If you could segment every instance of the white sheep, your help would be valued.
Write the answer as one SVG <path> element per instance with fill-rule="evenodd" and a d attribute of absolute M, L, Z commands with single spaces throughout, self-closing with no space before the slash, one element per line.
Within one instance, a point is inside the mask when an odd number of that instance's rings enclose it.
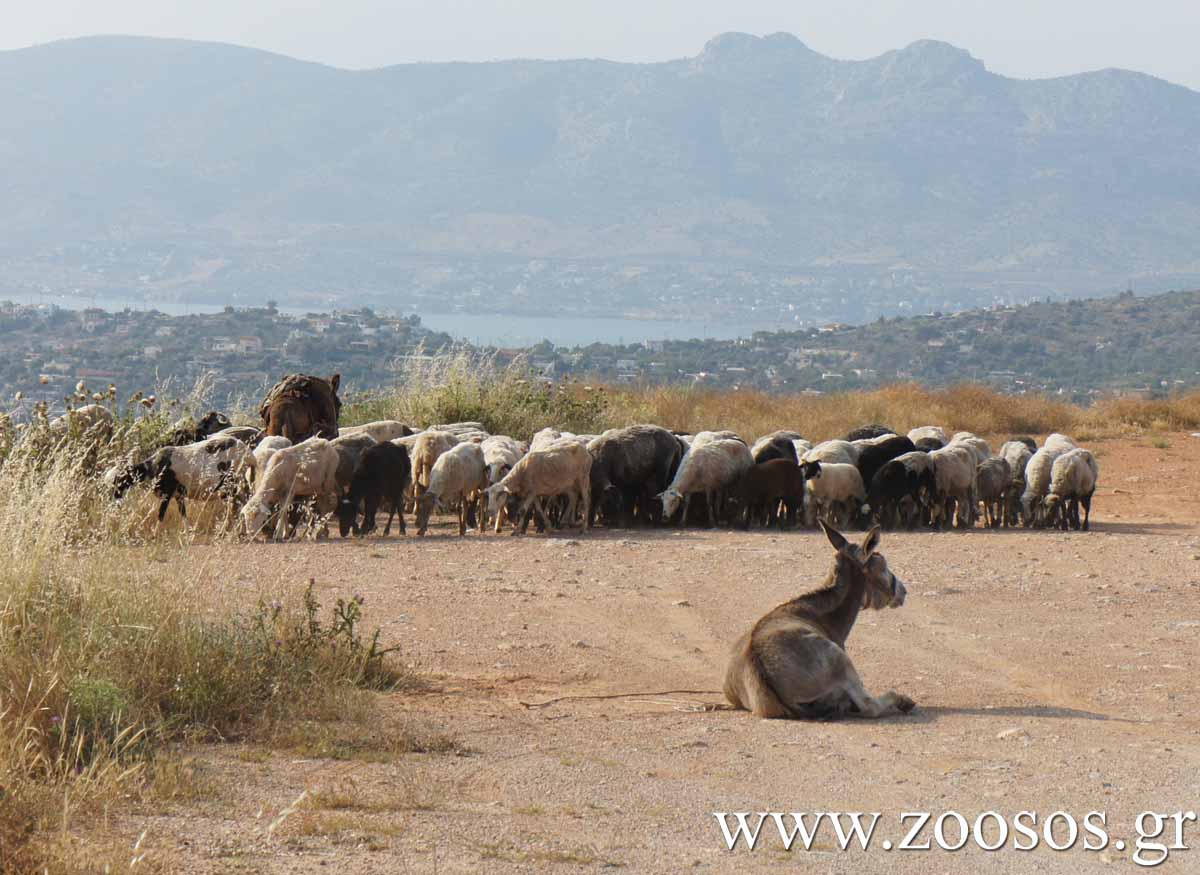
<path fill-rule="evenodd" d="M 1066 452 L 1078 448 L 1076 442 L 1067 435 L 1059 433 L 1051 433 L 1043 444 L 1043 448 L 1053 450 L 1060 452 Z"/>
<path fill-rule="evenodd" d="M 848 525 L 859 512 L 867 498 L 861 475 L 856 465 L 850 463 L 817 461 L 805 463 L 803 469 L 807 479 L 809 503 L 806 509 L 806 524 L 815 525 L 818 515 L 839 528 Z"/>
<path fill-rule="evenodd" d="M 583 530 L 588 531 L 591 501 L 590 486 L 590 473 L 593 460 L 586 447 L 571 438 L 552 442 L 537 450 L 532 449 L 518 461 L 503 479 L 486 490 L 488 513 L 496 515 L 496 531 L 500 526 L 500 509 L 511 500 L 519 500 L 517 507 L 507 507 L 509 517 L 515 523 L 521 519 L 520 533 L 526 532 L 529 520 L 527 514 L 531 509 L 537 513 L 543 525 L 549 530 L 554 528 L 543 506 L 543 498 L 568 495 L 568 505 L 564 520 L 571 521 L 577 508 L 582 510 Z"/>
<path fill-rule="evenodd" d="M 1044 500 L 1044 512 L 1047 523 L 1066 530 L 1070 527 L 1087 531 L 1089 527 L 1091 500 L 1099 478 L 1099 467 L 1092 453 L 1085 449 L 1077 448 L 1064 453 L 1053 461 L 1050 489 Z M 1081 524 L 1079 517 L 1079 505 L 1084 507 L 1084 516 Z"/>
<path fill-rule="evenodd" d="M 480 445 L 483 452 L 488 472 L 489 485 L 493 485 L 501 480 L 524 454 L 523 444 L 510 437 L 502 435 L 493 435 L 482 441 Z"/>
<path fill-rule="evenodd" d="M 957 432 L 947 446 L 964 446 L 970 449 L 974 457 L 976 466 L 992 458 L 991 450 L 986 441 L 969 432 Z"/>
<path fill-rule="evenodd" d="M 935 526 L 940 526 L 943 517 L 948 521 L 954 516 L 958 525 L 968 527 L 973 526 L 975 518 L 974 482 L 977 464 L 974 450 L 969 446 L 952 444 L 928 454 L 934 466 L 934 475 L 940 500 L 934 502 L 931 511 L 931 520 Z"/>
<path fill-rule="evenodd" d="M 537 452 L 542 450 L 561 437 L 561 432 L 550 427 L 546 427 L 536 432 L 529 441 L 530 452 Z"/>
<path fill-rule="evenodd" d="M 427 532 L 430 516 L 437 505 L 448 508 L 457 501 L 459 517 L 459 535 L 465 535 L 473 503 L 477 505 L 476 517 L 478 529 L 482 533 L 485 519 L 484 508 L 480 501 L 487 486 L 487 469 L 483 452 L 478 443 L 470 441 L 463 441 L 448 449 L 437 458 L 430 472 L 427 489 L 422 493 L 417 502 L 417 534 L 422 537 Z"/>
<path fill-rule="evenodd" d="M 459 443 L 457 436 L 448 431 L 437 429 L 423 431 L 413 442 L 410 451 L 414 494 L 418 496 L 427 488 L 431 471 L 439 456 Z M 399 445 L 400 441 L 392 441 Z"/>
<path fill-rule="evenodd" d="M 106 440 L 111 435 L 115 422 L 113 415 L 110 410 L 100 404 L 88 404 L 68 412 L 64 415 L 56 418 L 49 423 L 50 432 L 57 436 L 66 435 L 73 427 L 79 434 Z"/>
<path fill-rule="evenodd" d="M 938 426 L 922 426 L 914 428 L 908 432 L 908 437 L 915 445 L 919 440 L 933 439 L 939 442 L 943 447 L 950 442 L 944 429 Z"/>
<path fill-rule="evenodd" d="M 275 537 L 282 537 L 285 531 L 288 514 L 295 500 L 303 498 L 315 499 L 317 514 L 326 515 L 338 508 L 339 490 L 336 475 L 339 462 L 339 454 L 330 441 L 317 437 L 312 437 L 302 442 L 276 451 L 259 477 L 253 494 L 241 511 L 241 524 L 244 531 L 252 537 L 258 534 L 267 523 L 273 513 L 278 512 L 279 517 L 275 532 Z"/>
<path fill-rule="evenodd" d="M 834 439 L 819 443 L 803 455 L 800 462 L 816 462 L 838 464 L 857 464 L 860 453 L 859 449 L 850 442 L 838 439 Z"/>
<path fill-rule="evenodd" d="M 1034 452 L 1024 441 L 1008 441 L 1002 445 L 998 455 L 1009 464 L 1011 475 L 1011 482 L 1004 506 L 1004 523 L 1005 527 L 1017 525 L 1018 521 L 1021 497 L 1025 489 L 1025 470 Z"/>
<path fill-rule="evenodd" d="M 381 420 L 360 425 L 341 427 L 338 434 L 339 438 L 357 434 L 368 434 L 377 442 L 390 441 L 411 434 L 411 430 L 403 423 L 393 420 Z"/>
<path fill-rule="evenodd" d="M 661 502 L 664 520 L 672 517 L 682 502 L 684 509 L 681 521 L 686 518 L 691 496 L 696 493 L 704 493 L 706 501 L 709 525 L 715 525 L 718 518 L 717 510 L 724 490 L 736 484 L 742 473 L 754 464 L 749 447 L 739 439 L 719 436 L 719 433 L 701 432 L 695 436 L 689 449 L 684 455 L 669 487 L 657 496 Z"/>
<path fill-rule="evenodd" d="M 261 472 L 265 472 L 267 465 L 275 453 L 282 449 L 292 446 L 292 442 L 288 438 L 281 436 L 268 436 L 261 439 L 257 446 L 252 450 L 253 466 L 247 470 L 247 478 L 252 484 Z"/>
<path fill-rule="evenodd" d="M 1044 446 L 1032 455 L 1025 469 L 1025 488 L 1021 498 L 1021 509 L 1024 526 L 1041 525 L 1044 515 L 1043 501 L 1050 491 L 1053 465 L 1055 460 L 1067 451 L 1060 442 L 1052 446 Z"/>

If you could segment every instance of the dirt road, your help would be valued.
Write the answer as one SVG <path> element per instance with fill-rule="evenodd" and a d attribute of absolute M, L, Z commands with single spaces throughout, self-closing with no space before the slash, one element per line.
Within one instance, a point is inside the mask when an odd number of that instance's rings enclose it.
<path fill-rule="evenodd" d="M 1097 443 L 1102 472 L 1092 533 L 1005 531 L 885 534 L 881 549 L 910 592 L 903 609 L 862 614 L 847 647 L 871 692 L 895 688 L 918 701 L 913 715 L 874 722 L 808 723 L 758 720 L 743 712 L 701 710 L 723 700 L 716 692 L 566 700 L 544 707 L 526 707 L 556 697 L 681 690 L 718 691 L 730 642 L 767 609 L 822 581 L 833 553 L 819 532 L 645 531 L 526 537 L 455 535 L 445 523 L 429 538 L 196 548 L 194 558 L 234 600 L 281 572 L 297 586 L 314 576 L 322 596 L 363 594 L 368 617 L 432 683 L 424 691 L 382 697 L 387 721 L 444 730 L 466 747 L 467 754 L 404 754 L 381 761 L 316 759 L 216 745 L 200 751 L 219 797 L 122 824 L 196 872 L 471 872 L 596 871 L 617 867 L 634 872 L 846 871 L 977 872 L 984 863 L 998 871 L 1084 872 L 1133 867 L 1136 813 L 1200 810 L 1200 503 L 1194 493 L 1200 468 L 1200 439 L 1175 434 L 1163 448 L 1142 441 Z M 1056 851 L 1013 851 L 1014 835 L 1000 852 L 883 850 L 905 838 L 900 812 L 960 812 L 970 822 L 987 810 L 1038 813 L 1037 831 L 1052 812 L 1106 812 L 1109 849 Z M 756 851 L 729 850 L 713 812 L 881 812 L 870 849 L 840 850 L 832 824 L 826 820 L 809 850 L 784 851 L 774 823 L 766 825 Z M 1159 871 L 1200 872 L 1200 824 L 1189 824 L 1185 843 Z M 310 797 L 270 833 L 267 826 L 306 790 Z M 933 839 L 932 820 L 917 841 Z M 1062 818 L 1051 836 L 1065 838 Z"/>

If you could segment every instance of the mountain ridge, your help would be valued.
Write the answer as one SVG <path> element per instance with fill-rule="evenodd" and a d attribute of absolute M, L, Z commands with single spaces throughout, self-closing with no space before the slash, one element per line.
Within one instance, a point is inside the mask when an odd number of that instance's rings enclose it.
<path fill-rule="evenodd" d="M 342 293 L 368 296 L 482 294 L 513 309 L 530 303 L 592 313 L 610 296 L 615 311 L 651 294 L 658 312 L 680 311 L 686 300 L 620 278 L 654 260 L 675 263 L 660 281 L 733 306 L 765 289 L 771 309 L 814 305 L 823 317 L 849 318 L 838 297 L 862 296 L 865 318 L 896 309 L 873 289 L 899 271 L 920 302 L 969 306 L 1009 297 L 1115 292 L 1133 278 L 1166 287 L 1200 277 L 1200 93 L 1145 74 L 1111 69 L 1045 79 L 1004 78 L 962 48 L 929 39 L 864 60 L 830 59 L 791 34 L 729 34 L 716 35 L 693 57 L 637 65 L 594 59 L 417 63 L 353 71 L 232 44 L 117 36 L 81 38 L 0 53 L 0 188 L 10 196 L 0 233 L 21 250 L 0 259 L 15 289 L 68 282 L 88 288 L 137 288 L 179 296 Z M 579 291 L 566 270 L 508 273 L 489 285 L 485 262 L 497 259 L 562 259 L 606 263 L 603 282 Z M 453 281 L 438 280 L 413 259 L 433 259 Z M 54 253 L 77 243 L 91 256 Z M 98 252 L 112 265 L 97 275 Z"/>

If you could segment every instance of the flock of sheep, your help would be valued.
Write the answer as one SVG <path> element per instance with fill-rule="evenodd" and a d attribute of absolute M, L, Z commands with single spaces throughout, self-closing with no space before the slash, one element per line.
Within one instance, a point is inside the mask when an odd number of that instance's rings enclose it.
<path fill-rule="evenodd" d="M 924 426 L 901 436 L 882 426 L 865 426 L 841 438 L 812 445 L 794 431 L 776 431 L 751 444 L 729 430 L 679 434 L 654 425 L 637 425 L 585 436 L 544 428 L 527 441 L 487 433 L 479 423 L 438 424 L 417 432 L 399 422 L 383 421 L 338 429 L 337 438 L 311 437 L 297 443 L 209 415 L 187 442 L 165 447 L 139 463 L 115 465 L 103 474 L 106 485 L 118 499 L 138 482 L 148 483 L 160 500 L 160 521 L 174 500 L 186 517 L 186 498 L 224 498 L 240 505 L 237 526 L 246 535 L 289 536 L 305 519 L 321 533 L 336 514 L 342 535 L 372 533 L 380 509 L 389 512 L 385 536 L 398 514 L 400 533 L 405 533 L 404 511 L 416 512 L 417 534 L 424 535 L 435 509 L 456 513 L 459 529 L 512 526 L 514 533 L 526 531 L 531 518 L 542 528 L 670 524 L 815 526 L 818 518 L 835 526 L 973 527 L 980 518 L 986 525 L 1088 528 L 1091 502 L 1099 474 L 1094 455 L 1064 435 L 1052 434 L 1040 448 L 1031 438 L 1010 439 L 995 454 L 984 440 L 966 431 L 949 436 L 938 426 Z"/>

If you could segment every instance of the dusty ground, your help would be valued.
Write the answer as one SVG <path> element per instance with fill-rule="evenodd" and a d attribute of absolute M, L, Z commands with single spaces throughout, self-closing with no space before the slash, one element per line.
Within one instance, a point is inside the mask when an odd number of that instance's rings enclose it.
<path fill-rule="evenodd" d="M 758 720 L 743 712 L 704 712 L 696 706 L 722 701 L 715 691 L 600 700 L 572 699 L 538 709 L 524 705 L 560 696 L 675 690 L 719 691 L 728 645 L 765 610 L 822 580 L 833 552 L 820 533 L 645 531 L 518 538 L 452 534 L 447 523 L 433 537 L 194 550 L 234 600 L 285 563 L 295 587 L 314 576 L 325 601 L 340 593 L 365 595 L 367 616 L 432 683 L 424 692 L 382 696 L 384 719 L 416 727 L 440 727 L 467 747 L 469 754 L 405 754 L 376 761 L 311 759 L 226 745 L 199 750 L 216 797 L 121 824 L 186 872 L 454 872 L 597 871 L 618 866 L 634 872 L 847 871 L 977 872 L 982 863 L 1010 872 L 1129 869 L 1138 811 L 1200 810 L 1200 497 L 1200 439 L 1171 434 L 1168 448 L 1141 441 L 1094 442 L 1102 468 L 1092 533 L 998 532 L 885 534 L 881 550 L 910 590 L 903 609 L 862 615 L 847 647 L 870 690 L 901 689 L 919 703 L 914 715 L 875 722 L 805 723 Z M 884 851 L 882 839 L 902 840 L 901 811 L 1037 813 L 1106 811 L 1110 841 L 1129 841 L 1127 851 L 1061 853 L 1005 851 Z M 810 851 L 784 852 L 770 823 L 757 851 L 727 851 L 712 811 L 882 811 L 871 849 L 839 851 L 827 822 Z M 1200 825 L 1191 824 L 1185 840 L 1194 850 L 1175 850 L 1163 871 L 1200 872 Z M 267 828 L 305 790 L 319 794 L 277 825 Z"/>

